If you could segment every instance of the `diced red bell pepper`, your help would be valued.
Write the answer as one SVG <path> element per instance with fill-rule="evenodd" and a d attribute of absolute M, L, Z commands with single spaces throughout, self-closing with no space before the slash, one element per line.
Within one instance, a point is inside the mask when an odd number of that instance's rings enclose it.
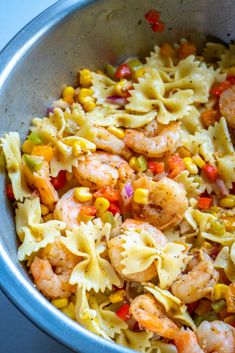
<path fill-rule="evenodd" d="M 66 180 L 66 171 L 62 170 L 61 170 L 56 177 L 52 177 L 51 180 L 51 182 L 55 189 L 57 190 L 65 186 Z"/>
<path fill-rule="evenodd" d="M 115 202 L 111 202 L 109 207 L 108 210 L 109 211 L 114 215 L 118 213 L 121 214 L 121 211 L 119 205 Z"/>
<path fill-rule="evenodd" d="M 209 164 L 206 164 L 202 169 L 202 170 L 204 173 L 207 179 L 211 182 L 215 182 L 218 176 L 218 173 L 217 168 Z"/>
<path fill-rule="evenodd" d="M 117 201 L 120 199 L 120 191 L 113 188 L 109 186 L 107 186 L 95 192 L 93 195 L 95 198 L 102 197 L 103 197 L 110 201 L 110 202 Z"/>
<path fill-rule="evenodd" d="M 124 64 L 120 65 L 117 69 L 115 73 L 115 77 L 118 78 L 123 78 L 130 77 L 132 73 L 131 70 L 131 69 L 128 64 Z"/>
<path fill-rule="evenodd" d="M 213 260 L 215 260 L 220 251 L 220 247 L 218 246 L 213 246 L 209 251 L 208 253 Z"/>
<path fill-rule="evenodd" d="M 203 210 L 207 210 L 211 207 L 212 203 L 212 198 L 206 197 L 199 197 L 198 204 L 198 208 L 199 208 Z"/>
<path fill-rule="evenodd" d="M 165 24 L 163 22 L 159 21 L 154 23 L 151 25 L 151 27 L 153 32 L 163 32 L 165 28 Z"/>
<path fill-rule="evenodd" d="M 96 215 L 97 210 L 95 206 L 82 206 L 80 210 L 79 215 L 94 216 Z"/>
<path fill-rule="evenodd" d="M 130 307 L 130 305 L 126 303 L 126 304 L 123 305 L 116 311 L 116 315 L 121 319 L 125 321 L 127 321 L 130 317 L 131 316 L 129 311 Z"/>
<path fill-rule="evenodd" d="M 148 167 L 152 173 L 157 174 L 155 173 L 160 173 L 164 172 L 164 164 L 163 162 L 159 162 L 149 161 L 148 163 Z"/>
<path fill-rule="evenodd" d="M 221 94 L 223 92 L 230 87 L 231 87 L 231 82 L 227 80 L 224 81 L 216 84 L 211 88 L 210 93 L 211 93 L 216 96 L 219 97 Z"/>
<path fill-rule="evenodd" d="M 187 309 L 189 314 L 192 315 L 197 307 L 198 306 L 198 302 L 194 302 L 187 304 Z"/>
<path fill-rule="evenodd" d="M 15 199 L 13 191 L 12 185 L 13 184 L 10 183 L 6 184 L 6 194 L 7 198 L 11 201 L 14 201 Z"/>
<path fill-rule="evenodd" d="M 145 19 L 150 23 L 154 23 L 159 21 L 160 17 L 160 12 L 154 9 L 152 9 L 148 11 L 145 15 Z"/>
<path fill-rule="evenodd" d="M 170 170 L 169 177 L 172 178 L 173 178 L 178 175 L 181 171 L 185 170 L 185 165 L 182 159 L 176 154 L 168 158 L 169 172 Z"/>
<path fill-rule="evenodd" d="M 235 83 L 235 76 L 229 75 L 227 77 L 227 81 L 229 81 L 233 86 Z"/>

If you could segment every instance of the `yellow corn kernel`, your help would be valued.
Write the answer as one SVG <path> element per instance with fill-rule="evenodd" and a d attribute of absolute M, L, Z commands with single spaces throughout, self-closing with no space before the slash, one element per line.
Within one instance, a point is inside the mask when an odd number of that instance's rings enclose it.
<path fill-rule="evenodd" d="M 71 95 L 72 96 L 74 95 L 75 91 L 73 87 L 71 86 L 66 86 L 63 91 L 63 97 Z"/>
<path fill-rule="evenodd" d="M 198 155 L 196 155 L 192 157 L 193 160 L 199 168 L 203 168 L 206 164 L 204 160 Z"/>
<path fill-rule="evenodd" d="M 38 145 L 34 147 L 33 148 L 31 154 L 35 156 L 42 156 L 46 162 L 50 163 L 54 155 L 54 152 L 51 146 L 45 145 Z"/>
<path fill-rule="evenodd" d="M 46 216 L 49 212 L 48 206 L 47 208 L 45 205 L 41 204 L 40 203 L 41 211 L 42 216 Z"/>
<path fill-rule="evenodd" d="M 143 67 L 139 69 L 135 72 L 135 79 L 141 78 L 144 77 L 145 73 L 146 72 L 144 67 Z"/>
<path fill-rule="evenodd" d="M 189 172 L 189 173 L 194 175 L 198 174 L 198 169 L 197 165 L 193 162 L 192 158 L 188 157 L 184 157 L 186 158 L 183 158 L 183 160 L 185 167 Z"/>
<path fill-rule="evenodd" d="M 129 160 L 129 164 L 132 169 L 136 171 L 138 171 L 138 167 L 139 163 L 138 164 L 138 159 L 137 157 L 133 157 Z"/>
<path fill-rule="evenodd" d="M 234 230 L 235 226 L 235 217 L 233 216 L 229 217 L 227 217 L 223 218 L 223 219 L 225 226 L 226 231 L 232 232 Z"/>
<path fill-rule="evenodd" d="M 86 112 L 90 112 L 93 111 L 96 106 L 95 102 L 91 99 L 87 100 L 87 101 L 83 103 L 83 107 Z"/>
<path fill-rule="evenodd" d="M 228 289 L 228 286 L 224 284 L 220 283 L 218 283 L 214 285 L 213 292 L 213 300 L 215 300 L 215 301 L 220 299 L 225 298 L 226 293 Z"/>
<path fill-rule="evenodd" d="M 87 187 L 76 187 L 74 191 L 74 196 L 76 200 L 80 202 L 84 202 L 88 201 L 92 199 L 92 195 L 89 191 L 89 188 Z"/>
<path fill-rule="evenodd" d="M 136 203 L 143 204 L 148 204 L 149 200 L 148 198 L 149 194 L 149 190 L 142 188 L 137 188 L 134 192 L 134 200 Z"/>
<path fill-rule="evenodd" d="M 110 302 L 114 304 L 119 302 L 123 301 L 124 296 L 126 295 L 126 291 L 124 290 L 119 290 L 115 292 L 110 295 L 109 298 Z"/>
<path fill-rule="evenodd" d="M 229 194 L 231 195 L 229 195 L 226 197 L 221 199 L 219 203 L 220 206 L 226 208 L 231 208 L 235 207 L 235 195 Z"/>
<path fill-rule="evenodd" d="M 191 153 L 186 147 L 182 146 L 183 147 L 178 148 L 177 152 L 179 155 L 179 157 L 183 158 L 187 157 L 191 157 Z"/>
<path fill-rule="evenodd" d="M 22 145 L 22 152 L 24 153 L 31 154 L 32 151 L 34 147 L 35 146 L 33 142 L 29 140 L 25 140 L 23 144 Z"/>
<path fill-rule="evenodd" d="M 89 87 L 91 85 L 92 81 L 91 73 L 90 70 L 86 69 L 84 69 L 80 71 L 80 82 L 81 86 L 85 87 Z"/>
<path fill-rule="evenodd" d="M 95 216 L 81 215 L 79 215 L 78 218 L 78 222 L 81 222 L 86 223 L 92 220 L 92 218 L 93 220 Z"/>
<path fill-rule="evenodd" d="M 130 86 L 129 82 L 125 79 L 121 79 L 120 81 L 115 84 L 113 88 L 115 96 L 116 95 L 121 96 L 121 97 L 126 96 L 127 91 L 130 87 Z"/>
<path fill-rule="evenodd" d="M 123 130 L 119 128 L 113 127 L 115 126 L 109 126 L 107 130 L 111 133 L 117 137 L 121 139 L 124 138 L 125 134 Z"/>
<path fill-rule="evenodd" d="M 230 315 L 224 318 L 224 322 L 228 324 L 234 324 L 235 320 L 235 314 L 231 314 L 233 315 Z"/>
<path fill-rule="evenodd" d="M 43 217 L 45 223 L 46 222 L 53 220 L 53 213 L 48 213 L 47 215 Z"/>
<path fill-rule="evenodd" d="M 103 213 L 107 211 L 110 205 L 110 203 L 106 198 L 102 197 L 98 197 L 95 201 L 94 205 L 96 208 L 98 212 L 98 216 L 102 216 Z"/>
<path fill-rule="evenodd" d="M 56 308 L 61 309 L 65 308 L 68 304 L 68 298 L 58 298 L 60 299 L 55 299 L 50 302 L 56 307 Z"/>
<path fill-rule="evenodd" d="M 82 104 L 86 102 L 88 97 L 91 97 L 94 92 L 91 88 L 81 88 L 78 94 L 78 102 Z"/>
<path fill-rule="evenodd" d="M 76 316 L 75 318 L 75 304 L 74 306 L 73 302 L 70 302 L 66 307 L 62 309 L 62 312 L 73 320 L 75 320 Z"/>

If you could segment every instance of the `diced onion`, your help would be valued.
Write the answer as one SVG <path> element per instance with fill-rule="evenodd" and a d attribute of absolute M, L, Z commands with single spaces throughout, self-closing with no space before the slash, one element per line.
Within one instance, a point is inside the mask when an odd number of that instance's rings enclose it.
<path fill-rule="evenodd" d="M 216 180 L 216 184 L 222 196 L 227 196 L 229 193 L 229 191 L 224 182 L 222 178 L 217 178 Z"/>
<path fill-rule="evenodd" d="M 107 102 L 114 104 L 120 105 L 122 106 L 126 104 L 127 102 L 126 98 L 124 97 L 122 97 L 115 95 L 111 96 L 108 96 L 106 99 Z"/>

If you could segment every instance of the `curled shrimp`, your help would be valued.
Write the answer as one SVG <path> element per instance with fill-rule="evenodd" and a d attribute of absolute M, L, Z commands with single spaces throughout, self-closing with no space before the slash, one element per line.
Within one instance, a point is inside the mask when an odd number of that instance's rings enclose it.
<path fill-rule="evenodd" d="M 74 174 L 80 184 L 84 186 L 88 186 L 93 189 L 98 189 L 107 186 L 113 186 L 117 183 L 118 179 L 123 180 L 127 180 L 132 177 L 134 172 L 127 162 L 119 156 L 102 152 L 96 152 L 86 156 L 84 160 L 81 160 L 77 168 L 74 168 Z"/>
<path fill-rule="evenodd" d="M 78 202 L 74 196 L 74 191 L 75 189 L 73 188 L 66 193 L 59 199 L 57 203 L 53 214 L 55 219 L 65 222 L 68 229 L 73 229 L 73 227 L 78 226 L 80 223 L 78 217 L 82 206 L 87 206 L 91 205 L 91 201 L 84 202 L 82 203 Z"/>
<path fill-rule="evenodd" d="M 78 257 L 68 251 L 58 238 L 54 243 L 48 245 L 45 249 L 41 250 L 40 258 L 36 256 L 33 261 L 30 268 L 34 281 L 37 287 L 44 295 L 50 299 L 69 297 L 75 290 L 74 286 L 69 284 L 70 275 L 73 269 L 78 262 Z"/>
<path fill-rule="evenodd" d="M 221 321 L 216 321 L 212 322 L 204 321 L 199 326 L 197 330 L 197 336 L 199 343 L 203 349 L 205 353 L 235 353 L 235 331 L 233 327 Z"/>
<path fill-rule="evenodd" d="M 188 267 L 192 266 L 192 270 L 186 274 L 182 275 L 173 283 L 171 288 L 174 295 L 180 299 L 185 303 L 191 303 L 196 301 L 204 297 L 210 297 L 212 292 L 213 286 L 218 282 L 219 278 L 219 274 L 214 268 L 211 258 L 205 252 L 201 258 L 196 265 L 195 263 L 195 259 L 191 259 L 191 266 L 189 262 Z"/>
<path fill-rule="evenodd" d="M 235 85 L 233 85 L 233 86 L 227 89 L 223 92 L 221 93 L 219 101 L 219 105 L 220 111 L 222 116 L 224 116 L 227 122 L 230 127 L 235 128 Z"/>
<path fill-rule="evenodd" d="M 138 131 L 134 129 L 127 129 L 125 134 L 124 141 L 126 146 L 130 148 L 136 152 L 144 155 L 150 158 L 156 158 L 175 153 L 177 149 L 181 144 L 180 139 L 180 129 L 178 123 L 172 123 L 167 126 L 162 128 L 162 129 L 156 136 L 152 136 L 148 134 L 148 130 L 144 131 Z"/>
<path fill-rule="evenodd" d="M 160 230 L 175 226 L 179 224 L 183 218 L 188 205 L 188 201 L 187 199 L 185 190 L 182 185 L 169 178 L 165 177 L 157 182 L 153 182 L 150 178 L 145 177 L 141 177 L 141 178 L 133 182 L 134 189 L 140 188 L 144 188 L 149 190 L 149 200 L 148 204 L 139 204 L 132 200 L 132 213 L 134 218 L 142 220 L 148 222 Z"/>
<path fill-rule="evenodd" d="M 144 271 L 126 275 L 124 276 L 122 272 L 124 266 L 121 263 L 123 258 L 122 253 L 124 251 L 123 244 L 123 239 L 122 235 L 115 237 L 108 241 L 108 252 L 112 265 L 119 274 L 123 278 L 128 281 L 133 281 L 140 282 L 149 281 L 157 276 L 156 267 L 154 263 L 146 269 Z M 135 230 L 139 231 L 143 230 L 147 231 L 152 234 L 152 235 L 161 248 L 167 243 L 167 240 L 163 233 L 154 227 L 147 223 L 142 222 L 131 219 L 127 219 L 122 226 L 123 231 L 128 230 Z"/>

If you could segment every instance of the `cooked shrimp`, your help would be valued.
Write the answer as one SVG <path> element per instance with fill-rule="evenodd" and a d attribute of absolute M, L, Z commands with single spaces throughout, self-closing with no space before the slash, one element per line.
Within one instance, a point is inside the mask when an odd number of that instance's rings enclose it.
<path fill-rule="evenodd" d="M 144 155 L 151 158 L 156 158 L 175 153 L 177 149 L 181 144 L 180 139 L 180 131 L 178 123 L 172 123 L 167 126 L 162 128 L 158 135 L 153 137 L 149 137 L 147 133 L 142 131 L 138 131 L 134 129 L 127 129 L 125 134 L 124 141 L 127 147 L 131 148 L 136 152 Z"/>
<path fill-rule="evenodd" d="M 78 218 L 81 207 L 82 206 L 87 206 L 91 205 L 91 201 L 84 202 L 82 203 L 78 202 L 74 196 L 74 188 L 65 193 L 62 197 L 61 197 L 57 203 L 53 214 L 55 219 L 62 221 L 66 223 L 67 228 L 71 230 L 73 227 L 78 226 L 80 222 L 79 222 Z"/>
<path fill-rule="evenodd" d="M 121 276 L 123 278 L 128 281 L 133 281 L 140 282 L 149 281 L 157 276 L 156 267 L 154 263 L 146 269 L 144 271 L 126 275 L 123 275 L 122 271 L 124 266 L 121 263 L 123 258 L 122 253 L 124 251 L 123 244 L 123 236 L 121 235 L 116 237 L 109 240 L 108 245 L 108 253 L 112 264 L 115 269 Z M 127 219 L 122 226 L 123 231 L 128 230 L 132 230 L 139 231 L 143 230 L 147 231 L 152 234 L 154 238 L 159 245 L 159 247 L 163 247 L 167 242 L 167 240 L 163 233 L 154 227 L 147 223 L 137 221 L 131 219 Z"/>
<path fill-rule="evenodd" d="M 212 292 L 213 286 L 218 282 L 219 278 L 219 273 L 214 269 L 212 261 L 210 257 L 205 252 L 202 259 L 195 265 L 195 259 L 191 260 L 193 264 L 192 270 L 186 274 L 182 275 L 173 283 L 171 288 L 174 295 L 180 299 L 185 303 L 191 303 L 196 301 L 204 297 L 210 297 Z M 190 268 L 190 262 L 189 265 Z"/>
<path fill-rule="evenodd" d="M 153 225 L 160 230 L 175 226 L 179 224 L 183 218 L 188 205 L 188 201 L 186 196 L 186 192 L 182 185 L 166 177 L 163 178 L 157 182 L 152 182 L 151 178 L 143 177 L 133 182 L 134 189 L 140 188 L 144 188 L 149 190 L 149 203 L 145 205 L 139 204 L 134 201 L 132 203 L 132 211 L 134 218 L 146 221 Z"/>
<path fill-rule="evenodd" d="M 126 157 L 126 158 L 130 158 L 131 154 L 130 150 L 127 148 L 123 140 L 117 137 L 113 134 L 103 127 L 97 127 L 96 130 L 96 135 L 93 141 L 96 145 L 97 149 L 101 149 L 108 152 Z"/>
<path fill-rule="evenodd" d="M 220 111 L 222 116 L 224 116 L 227 122 L 230 127 L 235 128 L 235 85 L 233 85 L 233 86 L 227 89 L 220 95 L 219 104 Z"/>
<path fill-rule="evenodd" d="M 200 346 L 196 335 L 193 331 L 189 330 L 180 330 L 180 331 L 174 338 L 174 342 L 177 348 L 178 353 L 205 353 L 203 349 Z"/>
<path fill-rule="evenodd" d="M 69 297 L 75 290 L 75 287 L 69 284 L 69 280 L 72 270 L 79 261 L 78 257 L 68 251 L 62 243 L 58 239 L 54 243 L 50 244 L 44 249 L 40 252 L 40 258 L 36 256 L 33 261 L 30 268 L 34 281 L 37 287 L 44 295 L 50 299 Z"/>
<path fill-rule="evenodd" d="M 199 326 L 197 330 L 197 337 L 199 342 L 205 353 L 235 353 L 235 331 L 233 327 L 221 321 L 216 321 L 212 322 L 204 321 Z"/>
<path fill-rule="evenodd" d="M 76 169 L 74 167 L 74 174 L 80 184 L 96 189 L 107 186 L 113 186 L 117 183 L 118 179 L 122 180 L 126 180 L 132 177 L 134 172 L 127 162 L 119 156 L 101 152 L 95 152 L 85 157 L 85 161 L 81 161 Z"/>

